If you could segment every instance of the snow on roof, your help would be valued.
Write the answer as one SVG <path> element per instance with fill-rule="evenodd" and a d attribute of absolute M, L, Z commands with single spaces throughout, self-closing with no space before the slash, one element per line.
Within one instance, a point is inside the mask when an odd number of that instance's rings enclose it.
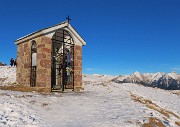
<path fill-rule="evenodd" d="M 44 34 L 46 34 L 53 31 L 57 30 L 61 28 L 66 28 L 73 34 L 74 34 L 75 37 L 79 39 L 78 40 L 83 44 L 81 45 L 86 45 L 86 42 L 85 41 L 73 27 L 66 21 L 63 22 L 58 24 L 50 27 L 45 28 L 41 30 L 36 31 L 22 37 L 17 39 L 15 42 L 15 44 L 19 44 L 20 43 L 25 42 L 25 40 L 33 39 L 34 38 L 40 36 Z"/>

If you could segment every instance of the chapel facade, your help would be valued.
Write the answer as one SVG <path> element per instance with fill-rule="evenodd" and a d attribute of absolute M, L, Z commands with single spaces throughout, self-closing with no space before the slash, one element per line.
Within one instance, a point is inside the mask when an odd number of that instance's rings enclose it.
<path fill-rule="evenodd" d="M 68 20 L 57 25 L 37 31 L 16 40 L 15 43 L 17 46 L 17 72 L 16 76 L 17 84 L 25 86 L 34 88 L 35 90 L 40 91 L 40 90 L 49 92 L 52 91 L 67 91 L 65 90 L 80 91 L 82 88 L 82 46 L 86 45 L 86 43 L 83 39 L 77 32 L 69 23 Z"/>

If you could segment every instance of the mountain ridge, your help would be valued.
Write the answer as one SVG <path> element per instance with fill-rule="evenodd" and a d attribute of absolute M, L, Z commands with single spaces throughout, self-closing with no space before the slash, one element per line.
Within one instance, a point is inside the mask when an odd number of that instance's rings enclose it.
<path fill-rule="evenodd" d="M 123 75 L 117 76 L 115 79 L 111 80 L 117 83 L 134 83 L 141 84 L 145 86 L 153 87 L 157 87 L 162 89 L 171 90 L 180 90 L 180 74 L 178 74 L 175 72 L 167 73 L 167 74 L 163 72 L 151 73 L 141 73 L 137 71 L 136 72 L 130 75 L 121 76 Z"/>

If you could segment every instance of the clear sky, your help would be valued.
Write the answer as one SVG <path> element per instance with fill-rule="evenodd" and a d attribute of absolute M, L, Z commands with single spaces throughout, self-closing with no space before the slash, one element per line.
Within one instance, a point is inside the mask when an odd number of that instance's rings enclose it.
<path fill-rule="evenodd" d="M 83 73 L 90 74 L 95 73 L 115 75 L 122 74 L 129 74 L 138 71 L 143 73 L 146 72 L 166 72 L 166 73 L 174 71 L 180 73 L 180 0 L 0 0 L 0 61 L 9 64 L 9 60 L 11 57 L 16 58 L 16 46 L 13 41 L 16 39 L 30 33 L 59 23 L 65 20 L 68 14 L 72 19 L 71 24 L 80 34 L 86 41 L 87 45 L 83 47 Z"/>

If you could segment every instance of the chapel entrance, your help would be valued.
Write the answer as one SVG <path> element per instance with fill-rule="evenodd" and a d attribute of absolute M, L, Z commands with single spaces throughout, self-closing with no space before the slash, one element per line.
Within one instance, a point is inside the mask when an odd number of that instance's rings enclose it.
<path fill-rule="evenodd" d="M 54 91 L 63 91 L 66 89 L 70 89 L 74 90 L 74 43 L 73 39 L 69 33 L 69 32 L 63 29 L 61 29 L 56 31 L 52 38 L 52 65 L 51 84 L 51 90 Z"/>

